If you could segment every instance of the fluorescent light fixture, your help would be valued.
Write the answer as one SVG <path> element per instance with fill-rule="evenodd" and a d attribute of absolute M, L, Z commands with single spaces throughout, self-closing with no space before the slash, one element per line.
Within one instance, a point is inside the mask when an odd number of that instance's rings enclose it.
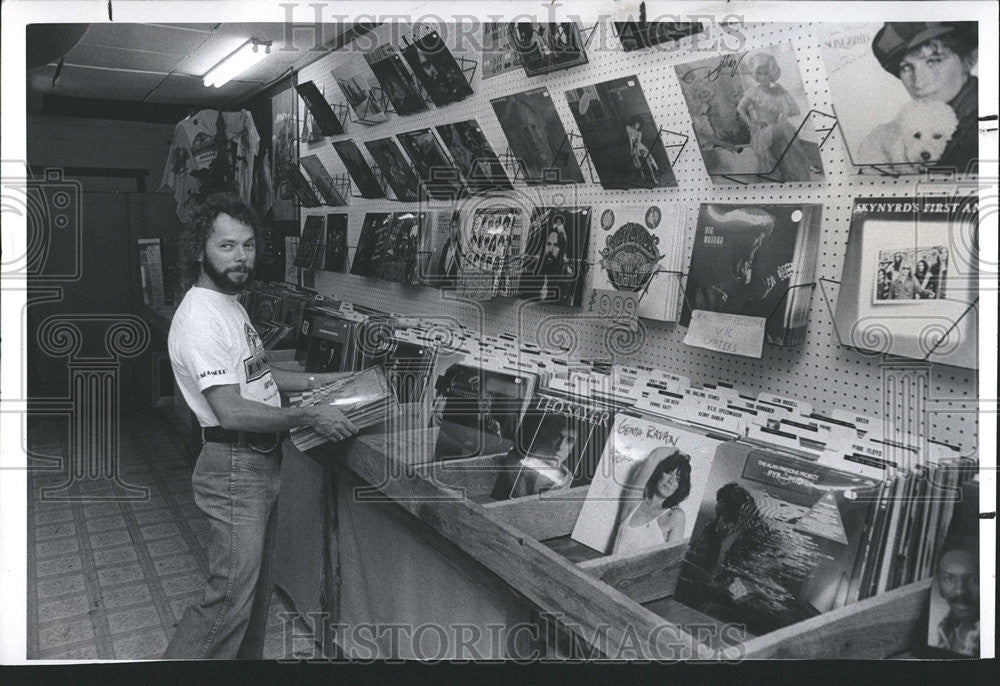
<path fill-rule="evenodd" d="M 203 82 L 205 87 L 213 86 L 218 88 L 255 64 L 270 52 L 271 41 L 266 41 L 254 39 L 250 39 L 218 63 L 204 75 Z"/>

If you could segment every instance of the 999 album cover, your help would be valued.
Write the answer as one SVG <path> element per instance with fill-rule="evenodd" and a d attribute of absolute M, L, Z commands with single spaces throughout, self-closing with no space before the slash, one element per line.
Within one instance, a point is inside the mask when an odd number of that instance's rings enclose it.
<path fill-rule="evenodd" d="M 389 44 L 382 44 L 373 50 L 366 53 L 365 58 L 380 84 L 383 92 L 398 115 L 407 115 L 428 110 L 428 106 L 422 97 L 416 82 L 406 69 L 402 59 L 395 47 Z"/>
<path fill-rule="evenodd" d="M 350 138 L 332 143 L 334 148 L 357 186 L 362 197 L 369 199 L 385 198 L 385 193 L 357 145 Z"/>
<path fill-rule="evenodd" d="M 761 175 L 780 182 L 823 180 L 823 168 L 815 132 L 808 116 L 811 108 L 807 102 L 796 55 L 791 43 L 786 42 L 753 51 L 725 54 L 676 66 L 675 70 L 685 98 L 707 171 L 711 175 Z"/>
<path fill-rule="evenodd" d="M 894 165 L 894 173 L 916 173 L 935 167 L 963 172 L 974 171 L 974 163 L 978 158 L 978 24 L 974 22 L 890 22 L 820 25 L 820 47 L 828 78 L 833 106 L 854 165 Z"/>
<path fill-rule="evenodd" d="M 419 181 L 412 168 L 394 141 L 390 138 L 365 141 L 364 145 L 381 171 L 383 176 L 398 200 L 406 202 L 416 202 L 419 198 Z"/>
<path fill-rule="evenodd" d="M 436 130 L 450 153 L 464 179 L 470 192 L 476 194 L 481 194 L 491 190 L 509 190 L 513 188 L 498 158 L 483 133 L 477 121 L 473 119 L 450 124 L 438 125 Z"/>
<path fill-rule="evenodd" d="M 379 100 L 375 94 L 380 84 L 361 56 L 357 56 L 333 68 L 331 72 L 349 104 L 354 111 L 360 122 L 367 124 L 381 123 L 388 120 L 388 116 Z"/>
<path fill-rule="evenodd" d="M 527 185 L 535 185 L 570 183 L 583 183 L 584 179 L 568 137 L 547 89 L 543 87 L 493 99 L 491 103 L 506 137 L 511 150 L 522 169 Z"/>
<path fill-rule="evenodd" d="M 430 32 L 403 48 L 403 55 L 416 77 L 424 87 L 434 104 L 439 107 L 463 100 L 471 95 L 473 91 L 458 63 L 437 32 Z"/>
<path fill-rule="evenodd" d="M 588 59 L 583 44 L 579 29 L 574 22 L 550 23 L 517 22 L 508 25 L 510 34 L 511 43 L 520 56 L 525 74 L 530 77 L 587 63 Z"/>
<path fill-rule="evenodd" d="M 397 134 L 397 138 L 411 160 L 418 173 L 424 193 L 432 199 L 441 200 L 453 200 L 465 196 L 465 187 L 458 172 L 449 160 L 434 135 L 431 129 L 421 129 L 409 132 Z"/>
<path fill-rule="evenodd" d="M 677 182 L 660 136 L 660 130 L 652 116 L 637 76 L 633 75 L 565 91 L 570 108 L 603 187 L 607 189 L 627 189 L 677 186 Z"/>

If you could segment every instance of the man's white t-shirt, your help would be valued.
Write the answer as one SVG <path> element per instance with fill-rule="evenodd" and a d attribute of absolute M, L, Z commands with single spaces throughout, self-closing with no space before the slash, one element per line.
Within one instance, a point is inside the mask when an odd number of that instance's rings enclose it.
<path fill-rule="evenodd" d="M 193 285 L 186 294 L 173 317 L 168 337 L 168 350 L 176 382 L 183 396 L 203 427 L 220 426 L 219 422 L 203 393 L 205 389 L 218 385 L 238 384 L 241 397 L 277 407 L 282 403 L 261 342 L 237 296 Z"/>

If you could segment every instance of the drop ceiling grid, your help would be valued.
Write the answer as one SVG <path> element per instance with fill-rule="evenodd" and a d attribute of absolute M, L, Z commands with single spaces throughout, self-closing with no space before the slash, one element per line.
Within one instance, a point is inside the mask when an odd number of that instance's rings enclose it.
<path fill-rule="evenodd" d="M 390 116 L 390 121 L 370 127 L 350 122 L 344 135 L 301 146 L 301 154 L 317 154 L 333 175 L 346 173 L 330 142 L 352 137 L 370 161 L 362 142 L 474 117 L 499 155 L 507 149 L 506 140 L 489 100 L 545 85 L 567 132 L 578 132 L 564 95 L 565 90 L 628 75 L 637 75 L 655 120 L 664 128 L 690 137 L 674 168 L 679 185 L 675 188 L 628 191 L 605 190 L 598 183 L 530 188 L 516 183 L 517 191 L 533 203 L 598 206 L 609 203 L 675 203 L 686 207 L 685 252 L 681 268 L 686 270 L 693 247 L 698 205 L 703 202 L 818 203 L 823 205 L 822 231 L 817 262 L 817 278 L 840 280 L 854 197 L 914 194 L 917 180 L 855 174 L 838 130 L 821 149 L 826 178 L 825 182 L 740 185 L 715 185 L 704 168 L 674 66 L 727 52 L 736 45 L 708 50 L 702 36 L 697 53 L 691 50 L 692 38 L 683 39 L 678 49 L 655 49 L 625 53 L 612 35 L 604 36 L 606 47 L 597 49 L 602 36 L 596 34 L 585 65 L 528 79 L 520 69 L 486 80 L 481 79 L 481 55 L 456 49 L 453 30 L 443 32 L 453 51 L 480 62 L 473 81 L 474 95 L 464 101 L 407 117 Z M 609 341 L 603 322 L 586 319 L 579 310 L 526 303 L 515 299 L 463 304 L 433 288 L 408 287 L 354 276 L 317 271 L 316 286 L 322 292 L 383 309 L 431 317 L 454 318 L 473 328 L 482 317 L 486 333 L 511 332 L 543 345 L 573 341 L 573 357 L 606 358 L 616 355 L 625 362 L 650 364 L 688 376 L 696 383 L 727 381 L 751 393 L 767 391 L 808 401 L 820 409 L 839 408 L 879 416 L 883 409 L 883 358 L 838 345 L 830 311 L 836 307 L 837 284 L 829 282 L 814 288 L 806 343 L 790 349 L 765 344 L 762 359 L 737 357 L 686 346 L 682 342 L 686 330 L 676 324 L 642 320 L 643 340 Z M 930 427 L 930 435 L 972 450 L 977 446 L 976 377 L 974 371 L 929 364 L 928 394 L 930 413 L 920 421 Z M 745 51 L 788 41 L 794 46 L 809 105 L 822 112 L 833 112 L 815 24 L 756 24 L 743 27 Z M 303 215 L 345 211 L 349 216 L 349 246 L 355 246 L 366 211 L 417 210 L 417 204 L 351 198 L 349 208 L 303 209 Z M 349 58 L 364 60 L 362 54 L 337 51 L 302 69 L 298 81 L 313 80 L 333 104 L 345 102 L 329 70 Z M 592 227 L 588 259 L 594 263 L 602 232 L 595 223 Z M 390 27 L 383 25 L 373 32 L 374 38 L 385 41 Z M 424 210 L 443 206 L 433 202 Z"/>

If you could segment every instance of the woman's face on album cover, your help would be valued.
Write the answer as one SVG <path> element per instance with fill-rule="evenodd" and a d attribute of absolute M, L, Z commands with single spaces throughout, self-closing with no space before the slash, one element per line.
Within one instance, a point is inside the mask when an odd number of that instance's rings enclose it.
<path fill-rule="evenodd" d="M 916 101 L 927 101 L 948 102 L 956 96 L 968 77 L 970 71 L 958 55 L 936 41 L 932 41 L 913 50 L 902 59 L 900 64 L 899 77 L 910 96 Z"/>

